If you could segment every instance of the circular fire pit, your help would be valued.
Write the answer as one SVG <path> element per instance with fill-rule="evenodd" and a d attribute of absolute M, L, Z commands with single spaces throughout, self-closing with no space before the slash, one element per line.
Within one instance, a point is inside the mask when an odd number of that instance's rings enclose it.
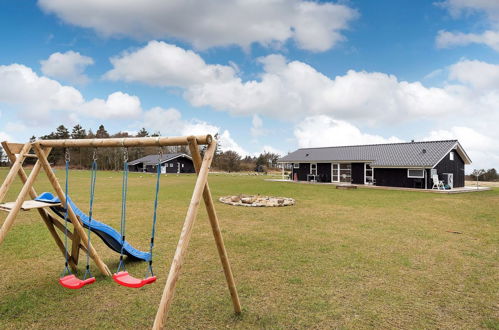
<path fill-rule="evenodd" d="M 262 196 L 258 195 L 251 195 L 239 194 L 241 195 L 226 196 L 220 197 L 219 201 L 223 203 L 236 206 L 257 207 L 278 207 L 294 205 L 295 204 L 295 200 L 291 198 L 283 197 Z"/>

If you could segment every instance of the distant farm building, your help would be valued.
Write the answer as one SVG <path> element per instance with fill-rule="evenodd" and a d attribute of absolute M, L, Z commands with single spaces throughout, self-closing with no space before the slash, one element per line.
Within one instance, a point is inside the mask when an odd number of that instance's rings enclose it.
<path fill-rule="evenodd" d="M 170 154 L 163 154 L 160 161 L 161 165 L 161 173 L 195 173 L 195 171 L 192 159 L 189 155 L 182 153 L 174 153 Z M 158 157 L 160 157 L 157 154 L 153 155 L 149 155 L 129 162 L 129 171 L 136 172 L 156 172 L 156 167 L 158 164 Z"/>

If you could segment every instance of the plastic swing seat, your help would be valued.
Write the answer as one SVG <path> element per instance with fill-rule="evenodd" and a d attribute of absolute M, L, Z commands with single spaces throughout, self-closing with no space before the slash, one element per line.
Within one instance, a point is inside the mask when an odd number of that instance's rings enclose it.
<path fill-rule="evenodd" d="M 82 287 L 93 283 L 96 281 L 94 277 L 91 277 L 87 279 L 83 280 L 79 279 L 75 275 L 71 274 L 72 275 L 67 275 L 59 279 L 59 283 L 64 287 L 70 289 L 78 289 L 82 288 Z"/>
<path fill-rule="evenodd" d="M 120 271 L 120 272 L 113 274 L 113 280 L 120 285 L 132 288 L 139 288 L 144 286 L 145 285 L 150 284 L 156 281 L 156 276 L 150 276 L 144 279 L 138 279 L 134 277 L 133 277 L 126 271 Z"/>

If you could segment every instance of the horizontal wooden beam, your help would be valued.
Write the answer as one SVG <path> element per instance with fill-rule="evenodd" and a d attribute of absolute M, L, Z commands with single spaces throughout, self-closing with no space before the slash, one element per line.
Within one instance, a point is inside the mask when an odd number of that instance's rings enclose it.
<path fill-rule="evenodd" d="M 203 135 L 191 137 L 190 136 L 174 137 L 154 137 L 132 138 L 117 138 L 95 139 L 74 139 L 52 140 L 38 140 L 33 144 L 43 147 L 55 147 L 53 148 L 62 147 L 94 147 L 98 148 L 109 147 L 138 147 L 169 146 L 188 145 L 188 138 L 195 138 L 198 144 L 203 145 L 211 144 L 213 140 L 212 136 L 208 134 L 209 135 Z"/>

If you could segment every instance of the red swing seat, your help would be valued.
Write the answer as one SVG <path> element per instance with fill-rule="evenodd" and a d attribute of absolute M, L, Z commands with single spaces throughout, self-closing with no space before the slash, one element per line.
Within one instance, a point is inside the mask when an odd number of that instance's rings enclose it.
<path fill-rule="evenodd" d="M 91 277 L 87 279 L 83 280 L 79 279 L 75 275 L 71 274 L 72 275 L 67 275 L 59 279 L 59 283 L 64 287 L 70 289 L 79 289 L 86 285 L 92 284 L 96 281 L 94 277 Z"/>
<path fill-rule="evenodd" d="M 156 281 L 156 276 L 150 276 L 144 279 L 138 279 L 134 277 L 133 277 L 126 271 L 120 271 L 120 272 L 113 274 L 113 280 L 120 285 L 132 288 L 139 288 L 144 286 L 145 285 L 150 284 Z"/>

